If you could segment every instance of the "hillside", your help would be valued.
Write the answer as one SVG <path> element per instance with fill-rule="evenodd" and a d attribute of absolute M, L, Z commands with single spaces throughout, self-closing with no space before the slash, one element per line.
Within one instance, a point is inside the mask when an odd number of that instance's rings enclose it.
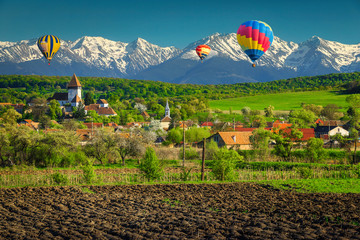
<path fill-rule="evenodd" d="M 246 107 L 250 107 L 250 109 L 258 110 L 262 110 L 270 105 L 274 106 L 275 110 L 289 111 L 292 110 L 301 109 L 301 104 L 312 104 L 324 106 L 328 104 L 336 104 L 344 110 L 348 107 L 348 103 L 346 103 L 345 98 L 350 94 L 339 94 L 339 92 L 331 91 L 306 91 L 304 92 L 293 92 L 270 94 L 259 95 L 253 96 L 248 96 L 237 98 L 232 98 L 220 100 L 214 100 L 209 102 L 210 108 L 213 109 L 219 109 L 223 111 L 227 111 L 231 108 L 235 112 L 239 112 L 242 108 Z"/>
<path fill-rule="evenodd" d="M 187 99 L 196 98 L 211 100 L 218 100 L 253 95 L 287 92 L 306 91 L 333 90 L 344 89 L 349 83 L 360 79 L 360 72 L 351 73 L 333 74 L 310 77 L 293 78 L 285 80 L 280 80 L 262 83 L 246 83 L 215 85 L 174 84 L 155 81 L 133 80 L 115 78 L 95 77 L 80 77 L 84 92 L 96 90 L 95 95 L 102 98 L 108 99 L 110 102 L 114 100 L 129 100 L 137 98 L 148 100 L 155 100 L 161 98 L 167 98 L 174 101 L 183 101 Z M 66 85 L 70 80 L 70 76 L 47 76 L 25 75 L 0 75 L 0 84 L 1 102 L 24 103 L 35 97 L 46 97 L 51 95 L 55 92 L 60 92 L 66 89 Z"/>

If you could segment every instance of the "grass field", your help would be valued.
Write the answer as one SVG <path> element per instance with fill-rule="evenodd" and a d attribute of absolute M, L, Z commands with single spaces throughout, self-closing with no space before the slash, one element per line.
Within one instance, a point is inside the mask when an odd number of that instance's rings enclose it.
<path fill-rule="evenodd" d="M 283 93 L 262 95 L 252 96 L 237 98 L 218 100 L 210 101 L 210 108 L 215 109 L 219 109 L 224 111 L 228 111 L 231 106 L 233 111 L 240 111 L 243 107 L 247 106 L 254 110 L 262 110 L 270 105 L 274 106 L 275 110 L 279 110 L 286 111 L 300 109 L 301 107 L 301 103 L 312 104 L 320 105 L 325 106 L 328 104 L 336 104 L 341 107 L 342 107 L 342 111 L 346 111 L 348 104 L 345 100 L 348 95 L 339 94 L 333 91 L 309 91 L 305 92 L 297 92 Z"/>

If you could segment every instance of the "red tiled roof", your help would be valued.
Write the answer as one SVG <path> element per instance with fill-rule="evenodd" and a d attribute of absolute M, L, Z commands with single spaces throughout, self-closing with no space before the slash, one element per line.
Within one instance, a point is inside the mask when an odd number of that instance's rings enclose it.
<path fill-rule="evenodd" d="M 68 85 L 68 89 L 70 87 L 81 87 L 81 85 L 76 75 L 74 74 L 76 73 L 74 73 Z"/>
<path fill-rule="evenodd" d="M 103 127 L 103 123 L 95 123 L 87 122 L 82 124 L 85 125 L 88 129 L 95 128 L 99 128 Z"/>
<path fill-rule="evenodd" d="M 300 128 L 302 129 L 298 129 L 303 133 L 303 137 L 299 140 L 304 141 L 306 141 L 310 139 L 310 138 L 314 138 L 315 137 L 315 133 L 314 128 Z M 290 134 L 292 129 L 288 128 L 287 129 L 283 129 L 282 131 L 287 134 Z"/>
<path fill-rule="evenodd" d="M 98 110 L 96 110 L 99 116 L 100 115 L 117 115 L 115 111 L 111 108 L 100 107 Z"/>
<path fill-rule="evenodd" d="M 215 125 L 211 122 L 203 122 L 201 125 L 201 127 L 208 126 L 213 126 Z"/>
<path fill-rule="evenodd" d="M 161 122 L 171 122 L 171 118 L 169 116 L 165 116 L 162 120 L 161 118 Z"/>
<path fill-rule="evenodd" d="M 251 145 L 249 137 L 253 134 L 250 132 L 218 132 L 218 133 L 221 137 L 227 146 L 228 145 Z"/>
<path fill-rule="evenodd" d="M 108 102 L 104 99 L 100 99 L 96 102 L 99 104 L 108 104 Z"/>

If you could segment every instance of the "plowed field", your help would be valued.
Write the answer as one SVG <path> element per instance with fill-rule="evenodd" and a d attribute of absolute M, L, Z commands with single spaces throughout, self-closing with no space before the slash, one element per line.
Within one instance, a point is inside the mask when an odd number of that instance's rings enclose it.
<path fill-rule="evenodd" d="M 196 184 L 107 186 L 95 186 L 89 187 L 90 191 L 85 191 L 83 187 L 53 187 L 0 189 L 0 239 L 6 239 L 192 239 L 360 239 L 360 194 L 304 194 L 292 192 L 280 191 L 267 186 L 262 186 L 250 183 L 233 183 L 231 184 Z"/>

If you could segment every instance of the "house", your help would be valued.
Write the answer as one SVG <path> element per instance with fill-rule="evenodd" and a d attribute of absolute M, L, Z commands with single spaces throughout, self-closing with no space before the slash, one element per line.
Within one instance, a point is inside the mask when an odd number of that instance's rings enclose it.
<path fill-rule="evenodd" d="M 229 150 L 230 148 L 234 149 L 247 150 L 251 149 L 250 135 L 251 137 L 252 133 L 250 132 L 241 132 L 233 131 L 231 132 L 219 132 L 213 135 L 206 139 L 206 141 L 210 141 L 212 140 L 218 144 L 218 147 L 222 147 L 226 146 Z"/>
<path fill-rule="evenodd" d="M 85 113 L 87 114 L 88 111 L 92 110 L 96 112 L 99 116 L 104 116 L 108 117 L 111 116 L 115 116 L 118 114 L 110 107 L 102 107 L 102 105 L 100 104 L 91 104 L 86 106 L 85 107 Z"/>
<path fill-rule="evenodd" d="M 211 122 L 204 122 L 199 126 L 202 127 L 211 128 L 215 125 Z"/>
<path fill-rule="evenodd" d="M 0 103 L 0 108 L 6 107 L 10 107 L 14 108 L 14 111 L 15 109 L 18 113 L 23 114 L 23 112 L 25 104 L 20 104 L 4 103 Z"/>
<path fill-rule="evenodd" d="M 314 128 L 315 133 L 315 137 L 317 138 L 321 138 L 328 139 L 329 136 L 332 136 L 336 134 L 340 134 L 343 136 L 348 136 L 349 134 L 349 132 L 343 128 L 339 126 L 318 126 Z"/>
<path fill-rule="evenodd" d="M 104 99 L 99 99 L 97 102 L 98 105 L 99 103 L 100 107 L 106 108 L 110 107 L 109 106 L 108 102 Z"/>
<path fill-rule="evenodd" d="M 95 135 L 95 131 L 94 130 L 90 128 L 91 129 L 77 129 L 76 131 L 76 135 L 78 135 L 82 141 L 87 141 L 91 139 Z"/>
<path fill-rule="evenodd" d="M 336 127 L 330 130 L 328 134 L 329 136 L 333 136 L 337 134 L 340 134 L 342 136 L 349 136 L 349 131 L 348 131 L 343 128 L 339 126 L 337 127 Z"/>
<path fill-rule="evenodd" d="M 68 91 L 67 93 L 55 93 L 51 98 L 50 96 L 47 100 L 48 102 L 54 99 L 58 101 L 60 105 L 61 106 L 65 106 L 67 105 L 73 107 L 78 107 L 81 102 L 82 102 L 81 95 L 81 85 L 77 77 L 74 73 L 67 87 Z"/>

